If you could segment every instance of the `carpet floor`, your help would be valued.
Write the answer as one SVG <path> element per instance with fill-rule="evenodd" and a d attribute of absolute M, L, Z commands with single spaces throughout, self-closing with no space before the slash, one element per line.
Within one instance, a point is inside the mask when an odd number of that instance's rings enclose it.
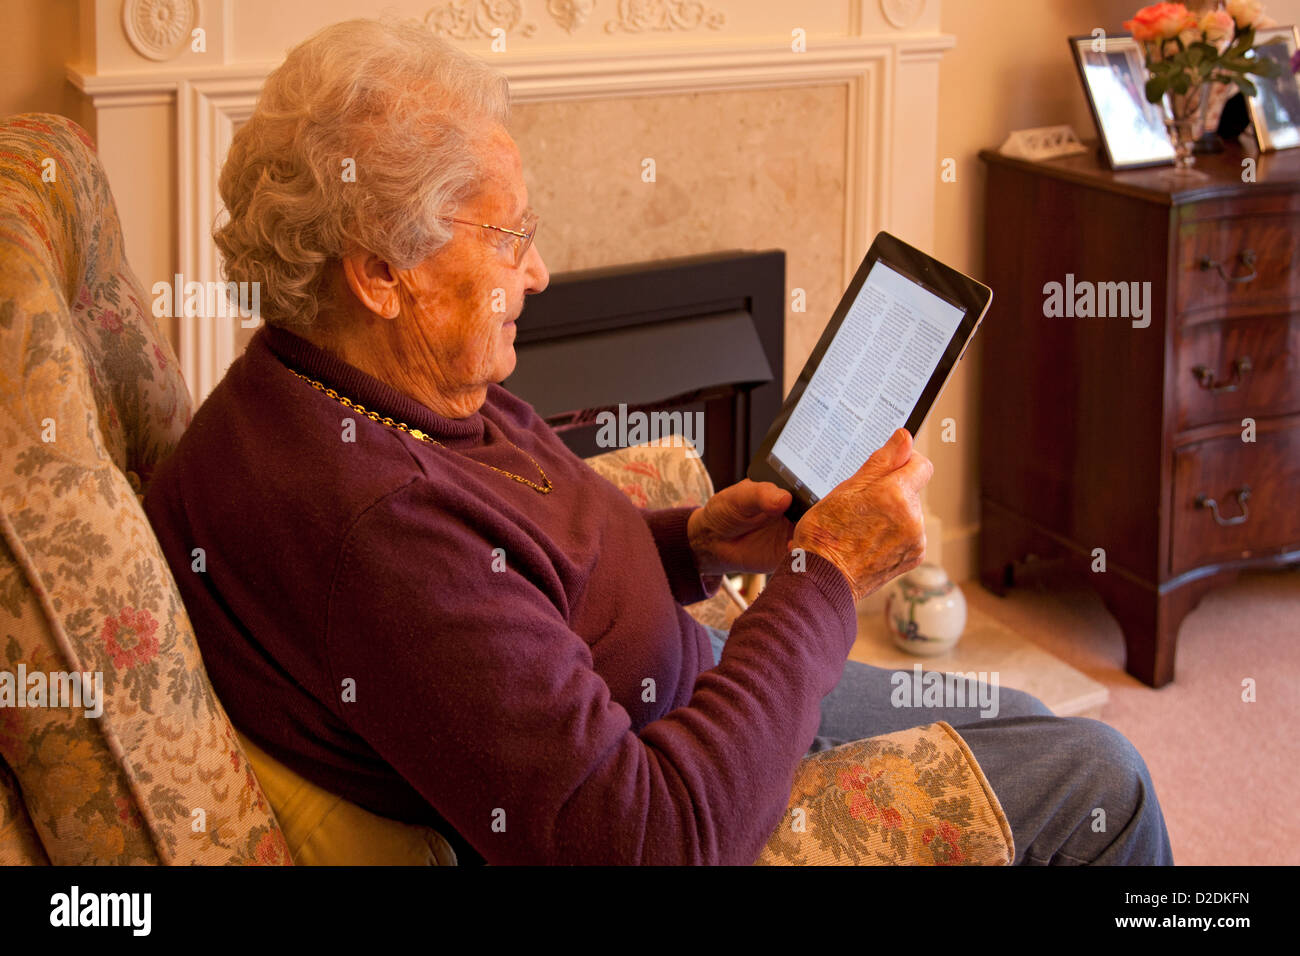
<path fill-rule="evenodd" d="M 1300 571 L 1245 575 L 1234 584 L 1209 593 L 1181 625 L 1174 682 L 1156 691 L 1124 672 L 1125 651 L 1119 626 L 1092 591 L 1048 566 L 1018 577 L 1017 586 L 1001 599 L 971 581 L 962 586 L 971 604 L 1109 688 L 1110 698 L 1101 718 L 1126 735 L 1147 761 L 1164 814 L 1176 863 L 1212 865 L 1300 864 L 1300 749 L 1295 734 L 1300 725 Z M 1248 680 L 1254 684 L 1254 702 L 1243 700 Z"/>

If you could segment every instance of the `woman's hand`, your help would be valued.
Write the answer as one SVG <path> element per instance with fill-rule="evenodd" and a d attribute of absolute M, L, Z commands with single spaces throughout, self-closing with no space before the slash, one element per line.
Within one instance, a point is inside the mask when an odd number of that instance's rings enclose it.
<path fill-rule="evenodd" d="M 894 578 L 920 564 L 927 547 L 921 493 L 933 474 L 932 462 L 914 450 L 910 433 L 900 428 L 856 473 L 836 487 L 803 516 L 794 532 L 794 545 L 819 554 L 838 567 L 851 585 L 855 600 L 860 600 Z"/>
<path fill-rule="evenodd" d="M 741 572 L 770 572 L 787 556 L 794 525 L 783 515 L 792 502 L 792 495 L 769 482 L 758 483 L 746 479 L 714 494 L 704 506 L 695 510 L 688 520 L 688 538 L 702 576 Z"/>

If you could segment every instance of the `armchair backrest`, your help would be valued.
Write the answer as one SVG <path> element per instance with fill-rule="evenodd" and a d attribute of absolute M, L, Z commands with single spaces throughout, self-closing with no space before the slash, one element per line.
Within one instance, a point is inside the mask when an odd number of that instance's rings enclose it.
<path fill-rule="evenodd" d="M 86 133 L 65 117 L 26 113 L 0 121 L 0 862 L 51 862 L 57 864 L 290 862 L 282 833 L 208 679 L 175 583 L 137 498 L 190 421 L 191 406 L 175 355 L 159 329 L 126 260 L 119 220 L 105 175 Z"/>

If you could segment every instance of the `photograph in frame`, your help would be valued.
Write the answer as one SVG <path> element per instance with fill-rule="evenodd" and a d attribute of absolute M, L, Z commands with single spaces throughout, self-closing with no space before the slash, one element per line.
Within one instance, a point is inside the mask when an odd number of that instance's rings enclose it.
<path fill-rule="evenodd" d="M 1273 77 L 1251 77 L 1258 95 L 1248 98 L 1248 106 L 1261 151 L 1265 152 L 1300 147 L 1300 78 L 1291 70 L 1291 60 L 1300 45 L 1300 30 L 1293 26 L 1259 30 L 1256 36 L 1256 55 L 1267 57 L 1279 66 L 1280 74 Z"/>
<path fill-rule="evenodd" d="M 1116 170 L 1173 164 L 1175 151 L 1165 125 L 1163 108 L 1146 100 L 1145 91 L 1148 74 L 1142 46 L 1129 35 L 1100 38 L 1091 36 L 1071 37 L 1070 44 L 1109 165 Z"/>

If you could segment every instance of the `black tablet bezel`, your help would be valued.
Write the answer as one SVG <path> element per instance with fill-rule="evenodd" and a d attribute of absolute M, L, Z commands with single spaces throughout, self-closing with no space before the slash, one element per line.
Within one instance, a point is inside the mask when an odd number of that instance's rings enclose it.
<path fill-rule="evenodd" d="M 938 296 L 965 310 L 965 314 L 908 418 L 905 426 L 912 435 L 916 435 L 960 360 L 992 301 L 992 289 L 953 269 L 888 233 L 882 231 L 877 236 L 789 393 L 746 473 L 751 480 L 772 482 L 792 492 L 793 502 L 786 514 L 795 521 L 815 503 L 808 488 L 800 483 L 797 477 L 777 470 L 768 461 L 772 449 L 844 321 L 872 269 L 879 261 Z"/>

